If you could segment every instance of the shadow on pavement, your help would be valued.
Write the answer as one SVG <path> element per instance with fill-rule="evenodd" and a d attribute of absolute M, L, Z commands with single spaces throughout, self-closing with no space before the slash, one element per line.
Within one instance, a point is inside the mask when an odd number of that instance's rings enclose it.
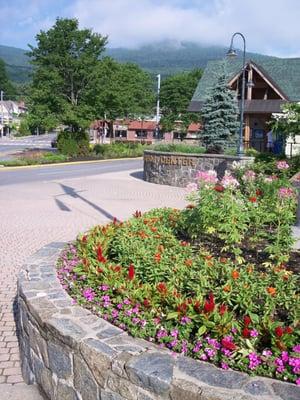
<path fill-rule="evenodd" d="M 100 213 L 107 218 L 111 220 L 111 221 L 115 220 L 119 221 L 115 217 L 105 210 L 92 202 L 85 198 L 81 195 L 73 188 L 66 185 L 59 183 L 61 184 L 59 184 L 65 193 L 67 195 L 74 198 L 77 198 L 89 205 Z"/>
<path fill-rule="evenodd" d="M 131 175 L 132 177 L 140 180 L 144 180 L 143 177 L 143 170 L 139 171 L 136 171 L 132 173 L 130 173 L 130 177 Z"/>

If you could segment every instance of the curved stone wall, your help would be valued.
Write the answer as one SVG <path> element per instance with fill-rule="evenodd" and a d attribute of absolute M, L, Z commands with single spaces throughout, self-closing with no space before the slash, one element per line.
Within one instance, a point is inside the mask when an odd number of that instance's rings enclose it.
<path fill-rule="evenodd" d="M 43 248 L 30 258 L 20 274 L 18 282 L 19 334 L 23 376 L 27 384 L 37 383 L 47 398 L 53 400 L 225 400 L 300 400 L 300 388 L 295 385 L 264 378 L 253 377 L 231 370 L 224 371 L 210 364 L 197 361 L 181 355 L 175 355 L 168 351 L 146 341 L 133 338 L 123 331 L 75 304 L 61 286 L 56 276 L 55 263 L 65 243 L 53 243 Z"/>
<path fill-rule="evenodd" d="M 174 153 L 146 150 L 144 152 L 144 180 L 154 183 L 181 187 L 185 187 L 189 183 L 195 181 L 195 176 L 197 171 L 215 170 L 219 177 L 223 177 L 225 170 L 230 170 L 234 162 L 238 162 L 243 165 L 251 163 L 255 160 L 251 157 L 244 157 L 230 156 L 215 154 L 196 154 Z"/>

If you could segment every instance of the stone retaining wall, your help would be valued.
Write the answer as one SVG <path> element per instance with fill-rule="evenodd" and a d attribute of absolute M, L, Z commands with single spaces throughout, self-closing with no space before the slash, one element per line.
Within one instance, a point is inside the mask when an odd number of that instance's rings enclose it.
<path fill-rule="evenodd" d="M 62 288 L 56 276 L 55 263 L 65 243 L 53 243 L 43 248 L 30 258 L 19 275 L 18 285 L 19 335 L 23 376 L 27 384 L 37 383 L 47 398 L 53 400 L 225 400 L 300 400 L 300 388 L 295 385 L 264 378 L 252 377 L 242 373 L 230 370 L 224 371 L 210 364 L 201 362 L 179 355 L 174 355 L 170 352 L 143 340 L 133 338 L 120 329 L 97 317 L 87 310 L 73 304 L 71 299 Z"/>
<path fill-rule="evenodd" d="M 194 154 L 174 153 L 145 150 L 144 153 L 144 180 L 154 183 L 181 187 L 185 187 L 188 183 L 196 181 L 195 180 L 196 171 L 216 170 L 218 177 L 223 177 L 225 170 L 231 170 L 233 162 L 238 162 L 244 165 L 253 162 L 253 157 L 244 157 L 230 156 L 215 154 Z"/>

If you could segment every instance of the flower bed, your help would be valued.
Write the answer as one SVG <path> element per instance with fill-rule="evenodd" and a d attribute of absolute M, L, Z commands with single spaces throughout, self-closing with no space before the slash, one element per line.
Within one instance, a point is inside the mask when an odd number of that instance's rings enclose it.
<path fill-rule="evenodd" d="M 299 276 L 297 268 L 298 255 L 291 253 L 291 225 L 294 220 L 296 197 L 286 178 L 287 164 L 278 164 L 277 176 L 257 176 L 254 171 L 237 170 L 235 177 L 227 173 L 220 183 L 212 171 L 198 173 L 197 183 L 189 186 L 191 203 L 185 210 L 161 209 L 153 210 L 143 215 L 137 211 L 133 218 L 125 222 L 115 221 L 105 226 L 97 226 L 71 244 L 61 257 L 58 267 L 58 277 L 75 302 L 85 306 L 98 315 L 132 334 L 198 359 L 211 362 L 225 369 L 231 368 L 258 375 L 268 376 L 300 384 Z"/>

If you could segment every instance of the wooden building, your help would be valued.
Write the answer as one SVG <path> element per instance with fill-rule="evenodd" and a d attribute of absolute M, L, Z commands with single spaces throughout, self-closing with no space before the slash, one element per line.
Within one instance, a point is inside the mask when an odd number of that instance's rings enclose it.
<path fill-rule="evenodd" d="M 246 78 L 244 121 L 244 144 L 245 148 L 251 147 L 264 152 L 268 146 L 268 137 L 267 133 L 270 129 L 267 123 L 270 121 L 272 114 L 281 112 L 282 105 L 288 102 L 300 102 L 300 58 L 296 58 L 284 59 L 272 57 L 258 57 L 257 59 L 247 61 L 245 70 Z M 199 112 L 206 97 L 208 89 L 214 85 L 221 70 L 221 65 L 222 61 L 213 61 L 208 63 L 189 106 L 189 111 L 194 112 Z M 228 84 L 231 89 L 237 91 L 237 96 L 240 102 L 242 90 L 242 63 L 241 59 L 228 59 L 226 62 L 226 69 L 228 73 Z M 276 138 L 272 138 L 272 147 L 276 142 Z"/>

